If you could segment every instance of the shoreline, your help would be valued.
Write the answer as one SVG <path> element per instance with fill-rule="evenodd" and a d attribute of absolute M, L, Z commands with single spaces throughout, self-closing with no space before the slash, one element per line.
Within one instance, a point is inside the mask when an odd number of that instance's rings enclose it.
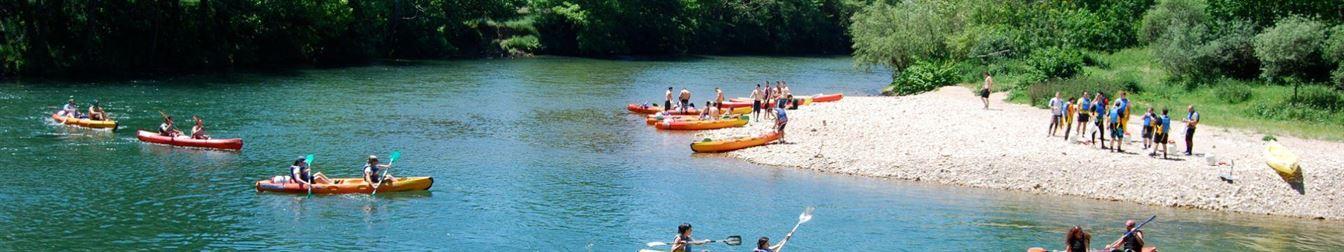
<path fill-rule="evenodd" d="M 1126 138 L 1122 154 L 1075 142 L 1075 138 L 1047 137 L 1048 110 L 1004 102 L 1004 92 L 991 95 L 990 110 L 984 110 L 979 99 L 964 87 L 952 86 L 918 95 L 895 97 L 847 97 L 839 102 L 815 104 L 789 113 L 792 121 L 786 130 L 785 143 L 745 149 L 725 154 L 753 163 L 834 173 L 1036 193 L 1219 211 L 1344 221 L 1344 159 L 1337 155 L 1344 143 L 1278 136 L 1278 142 L 1301 156 L 1303 180 L 1301 194 L 1264 164 L 1262 135 L 1242 130 L 1201 125 L 1195 134 L 1194 156 L 1184 156 L 1184 125 L 1173 121 L 1171 152 L 1168 160 L 1150 157 L 1137 138 Z M 745 127 L 702 132 L 699 137 L 739 136 L 767 130 L 774 124 L 762 119 Z M 1219 161 L 1234 161 L 1233 183 L 1224 182 L 1218 176 L 1228 172 L 1227 166 L 1209 166 L 1207 159 L 1210 155 Z M 1130 119 L 1130 134 L 1137 136 L 1140 130 L 1138 116 Z"/>

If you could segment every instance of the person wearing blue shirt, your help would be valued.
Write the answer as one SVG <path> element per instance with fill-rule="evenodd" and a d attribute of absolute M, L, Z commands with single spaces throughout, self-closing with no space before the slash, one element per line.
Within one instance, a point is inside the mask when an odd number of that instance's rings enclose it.
<path fill-rule="evenodd" d="M 1152 147 L 1153 128 L 1153 122 L 1155 118 L 1153 108 L 1149 107 L 1146 111 L 1142 116 L 1142 128 L 1141 137 L 1143 140 L 1143 149 L 1147 149 Z"/>
<path fill-rule="evenodd" d="M 1123 153 L 1123 150 L 1121 149 L 1121 145 L 1123 138 L 1123 131 L 1121 131 L 1120 126 L 1121 121 L 1120 117 L 1122 109 L 1119 105 L 1120 105 L 1118 100 L 1115 107 L 1111 109 L 1109 114 L 1108 125 L 1110 128 L 1112 136 L 1112 139 L 1111 139 L 1113 151 Z"/>
<path fill-rule="evenodd" d="M 1164 108 L 1160 117 L 1156 119 L 1154 133 L 1154 143 L 1153 152 L 1149 154 L 1152 156 L 1156 156 L 1158 149 L 1162 149 L 1162 159 L 1167 159 L 1168 145 L 1167 147 L 1170 128 L 1170 118 L 1168 115 L 1168 109 Z"/>
<path fill-rule="evenodd" d="M 775 130 L 782 135 L 781 136 L 778 142 L 784 143 L 783 137 L 784 131 L 787 124 L 789 120 L 786 113 L 784 109 L 777 109 L 776 111 Z M 790 94 L 789 99 L 792 99 L 792 96 Z"/>
<path fill-rule="evenodd" d="M 1103 149 L 1108 149 L 1105 144 L 1106 138 L 1105 132 L 1106 128 L 1105 120 L 1107 115 L 1107 111 L 1106 107 L 1107 105 L 1104 94 L 1102 92 L 1098 92 L 1094 98 L 1092 107 L 1097 117 L 1095 121 L 1095 129 L 1092 134 L 1092 141 L 1095 143 L 1099 143 Z M 1097 141 L 1099 137 L 1100 141 Z"/>

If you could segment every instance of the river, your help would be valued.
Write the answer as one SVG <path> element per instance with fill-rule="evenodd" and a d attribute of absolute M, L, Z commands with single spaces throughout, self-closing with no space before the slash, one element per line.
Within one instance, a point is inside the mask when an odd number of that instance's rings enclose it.
<path fill-rule="evenodd" d="M 693 57 L 665 60 L 607 60 L 539 56 L 531 59 L 395 62 L 363 67 L 206 75 L 131 81 L 73 82 L 0 82 L 0 156 L 6 157 L 0 170 L 7 178 L 0 188 L 0 250 L 249 250 L 272 249 L 288 250 L 635 251 L 647 242 L 671 240 L 678 223 L 693 223 L 697 239 L 716 239 L 740 234 L 749 245 L 762 235 L 777 240 L 794 225 L 805 206 L 816 206 L 813 220 L 801 226 L 788 247 L 798 251 L 1019 251 L 1036 245 L 1060 249 L 1064 230 L 1078 224 L 1093 232 L 1095 248 L 1120 236 L 1123 220 L 1159 216 L 1144 229 L 1149 243 L 1169 251 L 1261 250 L 1284 251 L 1344 251 L 1344 231 L 1336 222 L 1182 209 L 831 174 L 755 165 L 724 157 L 691 155 L 692 133 L 658 132 L 624 110 L 626 103 L 659 100 L 668 86 L 690 88 L 701 103 L 719 86 L 731 97 L 747 95 L 752 84 L 786 79 L 797 94 L 843 92 L 847 95 L 874 95 L 891 77 L 884 71 L 858 71 L 848 57 Z M 316 153 L 315 169 L 336 177 L 356 177 L 363 158 L 395 151 L 403 153 L 392 172 L 399 176 L 433 176 L 436 182 L 428 192 L 304 197 L 254 191 L 253 182 L 286 172 L 286 163 L 303 154 Z M 155 128 L 159 121 L 158 110 L 174 114 L 184 126 L 191 115 L 204 116 L 212 136 L 245 138 L 244 151 L 230 152 L 184 149 L 142 143 L 135 139 L 135 128 Z M 58 126 L 47 117 L 72 95 L 83 105 L 96 97 L 122 125 L 117 132 Z M 752 247 L 715 244 L 696 248 L 716 251 L 750 251 Z"/>

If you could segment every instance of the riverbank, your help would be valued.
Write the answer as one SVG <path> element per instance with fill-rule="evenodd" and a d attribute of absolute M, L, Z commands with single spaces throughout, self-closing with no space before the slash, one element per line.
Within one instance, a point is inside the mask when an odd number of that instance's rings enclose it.
<path fill-rule="evenodd" d="M 1139 142 L 1126 143 L 1121 154 L 1047 135 L 1048 110 L 1004 102 L 1005 94 L 997 93 L 991 96 L 991 110 L 981 110 L 981 103 L 967 88 L 954 86 L 919 95 L 898 97 L 848 97 L 837 103 L 820 103 L 791 113 L 786 143 L 735 151 L 726 155 L 756 163 L 838 173 L 1070 196 L 1212 210 L 1338 220 L 1344 219 L 1344 160 L 1337 155 L 1344 143 L 1279 137 L 1278 141 L 1301 156 L 1304 176 L 1303 190 L 1299 193 L 1264 164 L 1262 136 L 1240 130 L 1205 126 L 1200 128 L 1195 137 L 1195 156 L 1181 156 L 1183 132 L 1174 135 L 1170 160 L 1149 157 Z M 1223 182 L 1218 176 L 1228 168 L 1209 166 L 1205 158 L 1209 155 L 1235 162 L 1234 183 Z M 769 128 L 770 123 L 754 123 L 747 127 L 702 133 L 707 137 L 748 134 Z M 1131 133 L 1137 135 L 1139 119 L 1131 120 Z M 1173 133 L 1185 130 L 1177 121 Z"/>

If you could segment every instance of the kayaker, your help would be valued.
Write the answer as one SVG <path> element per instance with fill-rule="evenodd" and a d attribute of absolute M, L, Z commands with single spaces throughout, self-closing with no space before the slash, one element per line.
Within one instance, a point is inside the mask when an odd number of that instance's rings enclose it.
<path fill-rule="evenodd" d="M 723 109 L 724 96 L 723 93 L 719 87 L 715 87 L 716 97 L 714 105 L 719 109 Z"/>
<path fill-rule="evenodd" d="M 1149 107 L 1146 111 L 1142 116 L 1142 128 L 1141 135 L 1143 143 L 1143 149 L 1146 150 L 1152 147 L 1153 141 L 1153 122 L 1156 120 L 1153 108 Z"/>
<path fill-rule="evenodd" d="M 1162 158 L 1166 160 L 1168 151 L 1168 142 L 1170 126 L 1170 118 L 1168 114 L 1168 109 L 1164 108 L 1161 115 L 1155 124 L 1154 134 L 1154 139 L 1155 145 L 1152 153 L 1149 154 L 1152 156 L 1156 156 L 1158 149 L 1162 149 Z"/>
<path fill-rule="evenodd" d="M 680 94 L 679 99 L 681 108 L 680 109 L 684 114 L 690 104 L 691 92 L 687 89 L 684 86 L 683 88 L 680 92 Z"/>
<path fill-rule="evenodd" d="M 380 172 L 385 169 L 390 168 L 390 165 L 379 164 L 378 156 L 372 155 L 368 157 L 368 161 L 363 168 L 364 174 L 364 180 L 371 186 L 385 181 L 390 183 L 395 182 L 395 178 L 391 175 L 380 175 Z"/>
<path fill-rule="evenodd" d="M 691 245 L 701 245 L 707 243 L 703 241 L 696 241 L 691 237 L 692 231 L 692 226 L 688 223 L 684 223 L 679 225 L 677 230 L 678 234 L 672 243 L 671 252 L 687 252 L 694 251 Z"/>
<path fill-rule="evenodd" d="M 1182 121 L 1186 123 L 1186 131 L 1185 138 L 1186 146 L 1184 154 L 1187 156 L 1192 156 L 1193 136 L 1198 125 L 1200 121 L 1200 115 L 1195 109 L 1194 105 L 1192 104 L 1187 107 L 1187 117 Z"/>
<path fill-rule="evenodd" d="M 64 106 L 61 112 L 60 111 L 61 116 L 68 117 L 73 117 L 78 118 L 79 116 L 78 111 L 78 107 L 75 101 L 72 97 Z"/>
<path fill-rule="evenodd" d="M 175 128 L 174 122 L 172 117 L 165 114 L 160 114 L 163 115 L 164 120 L 159 127 L 158 132 L 161 136 L 174 137 L 179 136 L 183 133 L 181 131 Z"/>
<path fill-rule="evenodd" d="M 664 111 L 671 111 L 672 109 L 672 103 L 673 97 L 672 93 L 673 91 L 673 87 L 669 86 L 665 94 L 665 99 L 664 108 L 663 106 Z"/>
<path fill-rule="evenodd" d="M 316 184 L 328 184 L 332 181 L 320 172 L 313 174 L 305 157 L 298 157 L 290 167 L 290 181 L 293 183 Z"/>
<path fill-rule="evenodd" d="M 1078 110 L 1077 115 L 1077 120 L 1078 124 L 1077 129 L 1079 135 L 1075 136 L 1077 139 L 1081 139 L 1081 135 L 1086 134 L 1087 125 L 1089 121 L 1091 108 L 1091 103 L 1088 98 L 1088 92 L 1084 91 L 1077 102 L 1077 106 Z"/>
<path fill-rule="evenodd" d="M 1117 102 L 1117 107 L 1120 111 L 1120 115 L 1119 128 L 1123 135 L 1128 133 L 1128 122 L 1131 114 L 1130 105 L 1131 105 L 1129 100 L 1127 97 L 1127 91 L 1119 91 L 1120 97 Z"/>
<path fill-rule="evenodd" d="M 1063 109 L 1064 113 L 1062 126 L 1065 130 L 1063 137 L 1067 141 L 1072 129 L 1073 118 L 1075 113 L 1076 108 L 1073 104 L 1076 98 L 1071 97 L 1063 102 Z"/>
<path fill-rule="evenodd" d="M 1080 226 L 1074 226 L 1066 233 L 1065 246 L 1064 252 L 1086 252 L 1090 244 L 1090 234 L 1082 230 Z"/>
<path fill-rule="evenodd" d="M 88 115 L 89 119 L 94 120 L 108 120 L 107 114 L 100 105 L 98 100 L 94 100 L 88 110 Z"/>
<path fill-rule="evenodd" d="M 774 252 L 778 250 L 783 245 L 785 241 L 789 240 L 792 237 L 786 236 L 783 241 L 775 245 L 771 245 L 768 237 L 760 237 L 758 240 L 757 245 L 753 252 Z"/>
<path fill-rule="evenodd" d="M 1141 251 L 1145 244 L 1142 231 L 1134 229 L 1136 222 L 1133 220 L 1129 220 L 1125 222 L 1125 232 L 1130 234 L 1122 237 L 1106 247 L 1106 248 L 1116 252 L 1136 252 Z M 1132 234 L 1128 232 L 1133 231 Z"/>
<path fill-rule="evenodd" d="M 202 119 L 199 116 L 193 115 L 194 127 L 193 125 L 192 130 L 191 139 L 211 139 L 206 133 L 204 128 Z"/>
<path fill-rule="evenodd" d="M 1060 97 L 1060 92 L 1056 92 L 1053 98 L 1049 99 L 1048 105 L 1051 111 L 1052 116 L 1051 117 L 1048 128 L 1048 137 L 1052 137 L 1055 136 L 1060 125 L 1060 122 L 1063 115 L 1063 102 Z"/>
<path fill-rule="evenodd" d="M 712 118 L 716 118 L 713 115 L 713 110 L 716 110 L 715 109 L 712 105 L 712 101 L 706 101 L 705 105 L 706 103 L 705 109 L 702 110 L 699 116 L 700 120 L 708 120 Z"/>
<path fill-rule="evenodd" d="M 1115 152 L 1123 153 L 1121 144 L 1123 143 L 1123 132 L 1121 128 L 1121 117 L 1122 111 L 1121 104 L 1118 100 L 1114 107 L 1110 110 L 1108 121 L 1112 136 L 1112 147 Z"/>
<path fill-rule="evenodd" d="M 980 96 L 984 105 L 984 109 L 988 109 L 988 105 L 989 101 L 988 100 L 993 83 L 993 80 L 990 74 L 987 71 L 983 72 L 984 78 L 984 82 L 981 90 L 980 91 Z"/>
<path fill-rule="evenodd" d="M 757 84 L 755 89 L 752 92 L 750 97 L 753 101 L 752 110 L 752 114 L 756 121 L 759 121 L 759 118 L 761 106 L 761 88 L 760 84 Z"/>

